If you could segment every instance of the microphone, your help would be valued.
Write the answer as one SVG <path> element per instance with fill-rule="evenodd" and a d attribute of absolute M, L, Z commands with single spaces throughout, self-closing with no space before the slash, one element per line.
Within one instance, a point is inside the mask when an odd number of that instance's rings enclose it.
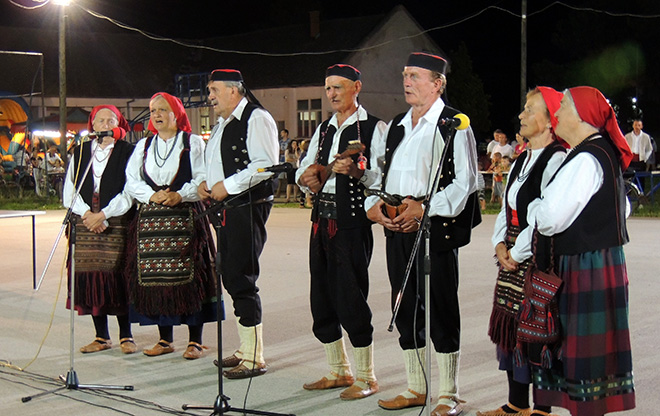
<path fill-rule="evenodd" d="M 293 167 L 291 163 L 286 162 L 286 163 L 275 165 L 269 167 L 263 168 L 259 168 L 258 167 L 257 172 L 274 172 L 272 173 L 287 172 L 293 169 Z"/>
<path fill-rule="evenodd" d="M 467 129 L 470 125 L 470 120 L 468 116 L 464 114 L 460 113 L 450 118 L 442 118 L 438 121 L 438 125 L 443 125 L 458 130 L 462 130 Z"/>
<path fill-rule="evenodd" d="M 101 142 L 103 138 L 109 136 L 119 140 L 124 138 L 126 134 L 126 130 L 120 127 L 118 127 L 111 130 L 98 132 L 92 132 L 87 136 L 93 139 L 99 139 Z"/>

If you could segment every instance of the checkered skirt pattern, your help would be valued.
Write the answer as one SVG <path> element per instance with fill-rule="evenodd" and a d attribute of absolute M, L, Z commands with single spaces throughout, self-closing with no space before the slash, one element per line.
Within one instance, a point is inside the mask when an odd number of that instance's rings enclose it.
<path fill-rule="evenodd" d="M 620 246 L 581 254 L 560 257 L 559 272 L 564 283 L 559 296 L 560 321 L 563 334 L 563 341 L 560 356 L 549 370 L 535 367 L 533 373 L 535 403 L 542 405 L 560 406 L 569 410 L 573 415 L 602 415 L 606 413 L 631 409 L 635 407 L 635 398 L 632 369 L 632 361 L 628 320 L 628 281 L 623 248 Z"/>

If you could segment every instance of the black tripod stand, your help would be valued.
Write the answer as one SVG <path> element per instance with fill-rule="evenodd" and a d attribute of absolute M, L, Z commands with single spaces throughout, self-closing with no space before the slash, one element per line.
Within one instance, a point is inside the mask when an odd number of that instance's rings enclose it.
<path fill-rule="evenodd" d="M 222 325 L 223 313 L 220 307 L 217 307 L 217 354 L 218 394 L 212 406 L 193 406 L 186 404 L 182 405 L 182 410 L 212 410 L 211 416 L 219 415 L 223 415 L 229 412 L 236 412 L 244 414 L 248 414 L 270 416 L 296 416 L 292 414 L 283 414 L 249 409 L 237 408 L 230 405 L 229 402 L 230 398 L 223 393 L 223 378 L 221 362 L 222 362 Z M 252 201 L 245 203 L 236 199 L 250 193 L 249 192 L 255 188 L 253 187 L 236 195 L 214 204 L 203 212 L 195 217 L 196 220 L 205 216 L 216 215 L 215 221 L 213 221 L 216 231 L 216 235 L 219 236 L 222 225 L 223 210 L 235 208 L 247 205 L 252 205 Z M 216 289 L 216 297 L 219 302 L 222 298 L 221 275 L 221 264 L 220 243 L 218 237 L 218 243 L 216 247 L 216 270 L 217 282 Z"/>
<path fill-rule="evenodd" d="M 74 366 L 74 321 L 75 299 L 75 288 L 76 284 L 75 269 L 76 224 L 73 215 L 73 207 L 79 197 L 82 186 L 92 166 L 92 165 L 98 145 L 92 154 L 77 188 L 72 200 L 71 205 L 68 209 L 59 232 L 52 249 L 39 282 L 35 290 L 39 290 L 59 242 L 68 225 L 69 227 L 70 257 L 71 261 L 70 266 L 70 270 L 71 282 L 69 286 L 70 310 L 70 349 L 69 354 L 70 366 L 66 376 L 60 374 L 59 379 L 65 384 L 55 389 L 39 393 L 35 395 L 24 397 L 20 400 L 24 403 L 29 401 L 34 398 L 57 392 L 63 389 L 76 390 L 88 389 L 119 390 L 133 391 L 134 387 L 130 385 L 112 385 L 80 384 Z"/>

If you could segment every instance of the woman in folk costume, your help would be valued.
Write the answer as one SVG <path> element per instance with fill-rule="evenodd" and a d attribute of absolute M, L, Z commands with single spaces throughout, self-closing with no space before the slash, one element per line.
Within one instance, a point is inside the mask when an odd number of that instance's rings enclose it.
<path fill-rule="evenodd" d="M 101 139 L 89 141 L 76 148 L 65 179 L 63 195 L 63 206 L 72 208 L 76 228 L 76 250 L 74 259 L 68 258 L 70 274 L 73 261 L 75 276 L 75 298 L 74 306 L 80 315 L 92 315 L 97 339 L 79 349 L 84 353 L 97 352 L 111 348 L 111 341 L 108 329 L 107 315 L 117 315 L 121 351 L 127 354 L 136 352 L 136 345 L 132 337 L 128 313 L 127 277 L 123 264 L 126 253 L 127 226 L 135 213 L 133 199 L 125 191 L 125 168 L 135 146 L 122 140 L 130 126 L 116 107 L 112 105 L 103 105 L 92 108 L 87 127 L 89 131 L 103 132 L 115 129 L 121 133 L 106 136 Z M 82 181 L 81 194 L 74 200 L 76 190 Z M 82 178 L 91 158 L 92 164 L 87 176 Z M 66 305 L 70 308 L 70 298 Z"/>
<path fill-rule="evenodd" d="M 154 347 L 143 351 L 145 355 L 156 356 L 173 352 L 173 325 L 187 324 L 189 329 L 189 343 L 182 357 L 195 360 L 203 355 L 202 337 L 203 323 L 216 321 L 216 306 L 215 292 L 216 276 L 214 268 L 215 249 L 211 235 L 208 218 L 193 220 L 194 216 L 202 210 L 197 191 L 205 170 L 203 139 L 191 133 L 191 127 L 181 101 L 167 93 L 161 92 L 154 95 L 150 102 L 150 121 L 148 127 L 155 135 L 141 140 L 128 164 L 126 189 L 140 204 L 132 248 L 138 255 L 129 257 L 129 267 L 133 272 L 130 287 L 131 319 L 143 325 L 157 324 L 161 339 Z"/>
<path fill-rule="evenodd" d="M 548 415 L 550 409 L 536 405 L 533 412 L 529 405 L 530 369 L 528 363 L 514 363 L 514 352 L 516 345 L 517 318 L 522 300 L 525 277 L 532 262 L 532 242 L 534 225 L 526 222 L 527 205 L 539 196 L 566 156 L 565 148 L 558 141 L 554 131 L 558 122 L 554 114 L 559 107 L 563 94 L 547 87 L 537 87 L 527 93 L 527 101 L 520 115 L 520 133 L 527 141 L 526 149 L 515 161 L 510 171 L 503 206 L 496 220 L 492 240 L 499 266 L 489 330 L 490 339 L 497 344 L 497 354 L 500 370 L 506 371 L 508 380 L 508 403 L 495 410 L 478 412 L 477 416 L 508 416 Z"/>
<path fill-rule="evenodd" d="M 549 370 L 534 366 L 532 370 L 535 404 L 565 407 L 574 415 L 599 416 L 609 412 L 628 410 L 635 407 L 635 400 L 628 320 L 628 281 L 623 246 L 628 240 L 625 215 L 627 202 L 622 177 L 632 158 L 632 153 L 620 130 L 613 110 L 601 92 L 591 87 L 575 87 L 565 91 L 557 117 L 557 134 L 569 143 L 572 149 L 539 199 L 534 200 L 528 207 L 528 223 L 536 223 L 539 233 L 553 239 L 558 275 L 564 281 L 558 295 L 559 313 L 562 335 L 561 347 Z"/>

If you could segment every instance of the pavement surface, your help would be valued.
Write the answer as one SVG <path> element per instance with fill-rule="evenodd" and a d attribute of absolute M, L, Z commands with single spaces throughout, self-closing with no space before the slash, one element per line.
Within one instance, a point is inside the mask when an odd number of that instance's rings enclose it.
<path fill-rule="evenodd" d="M 158 357 L 148 357 L 142 354 L 123 355 L 118 347 L 117 322 L 110 316 L 110 331 L 115 345 L 111 350 L 83 355 L 77 349 L 94 339 L 93 325 L 89 316 L 74 316 L 72 327 L 69 311 L 65 307 L 66 280 L 62 279 L 66 244 L 60 241 L 39 291 L 32 290 L 31 239 L 31 218 L 2 219 L 0 223 L 0 360 L 14 367 L 0 367 L 0 415 L 151 415 L 170 414 L 209 415 L 212 410 L 182 410 L 182 404 L 213 406 L 221 387 L 233 409 L 221 414 L 243 414 L 240 407 L 265 413 L 254 414 L 339 415 L 389 415 L 396 416 L 428 414 L 421 408 L 387 412 L 377 406 L 377 399 L 394 397 L 406 388 L 404 367 L 396 333 L 386 331 L 391 317 L 389 305 L 390 289 L 386 273 L 383 233 L 379 226 L 374 227 L 375 247 L 370 269 L 371 281 L 369 300 L 374 315 L 375 371 L 382 391 L 365 399 L 347 402 L 339 399 L 340 390 L 313 392 L 302 390 L 303 383 L 318 379 L 327 372 L 323 347 L 313 336 L 309 305 L 308 242 L 310 227 L 308 209 L 274 208 L 268 223 L 268 241 L 261 259 L 262 272 L 259 281 L 264 313 L 265 356 L 270 369 L 266 375 L 249 380 L 218 381 L 218 373 L 212 362 L 218 353 L 217 325 L 206 324 L 203 343 L 209 348 L 201 359 L 188 361 L 181 357 L 187 343 L 187 328 L 174 328 L 174 353 Z M 488 214 L 474 232 L 471 244 L 460 250 L 460 294 L 462 317 L 462 339 L 460 371 L 460 395 L 467 403 L 464 415 L 473 416 L 477 410 L 489 410 L 506 403 L 506 375 L 497 370 L 494 347 L 486 335 L 496 271 L 490 239 L 495 217 Z M 630 318 L 637 399 L 637 409 L 624 414 L 655 415 L 660 407 L 660 380 L 658 276 L 660 219 L 633 218 L 628 221 L 631 242 L 625 248 L 630 282 Z M 60 228 L 65 211 L 51 211 L 37 218 L 37 270 L 39 278 Z M 61 389 L 23 403 L 21 399 L 58 387 L 58 375 L 76 374 L 80 385 L 92 384 L 134 387 L 134 391 L 85 389 Z M 233 352 L 239 345 L 233 317 L 222 324 L 223 356 Z M 158 341 L 157 328 L 133 326 L 133 333 L 139 348 L 148 348 Z M 555 414 L 567 416 L 569 412 L 556 408 Z M 438 377 L 434 362 L 432 382 Z M 430 391 L 435 395 L 437 388 L 432 384 Z M 227 305 L 227 315 L 232 316 L 232 309 Z"/>

